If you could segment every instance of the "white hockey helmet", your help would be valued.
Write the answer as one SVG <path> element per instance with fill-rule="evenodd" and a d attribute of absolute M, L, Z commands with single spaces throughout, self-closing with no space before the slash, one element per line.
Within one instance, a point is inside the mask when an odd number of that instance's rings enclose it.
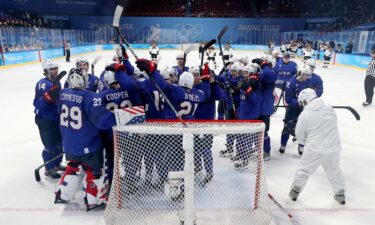
<path fill-rule="evenodd" d="M 299 93 L 298 97 L 298 101 L 301 106 L 305 106 L 314 99 L 317 98 L 317 95 L 314 89 L 310 88 L 306 88 Z"/>
<path fill-rule="evenodd" d="M 276 59 L 274 57 L 270 55 L 264 55 L 266 56 L 262 56 L 261 58 L 269 63 L 271 68 L 275 67 L 276 63 Z"/>
<path fill-rule="evenodd" d="M 87 63 L 88 67 L 90 64 L 88 59 L 83 57 L 79 57 L 76 61 L 75 63 L 76 67 L 80 66 L 78 65 L 80 62 L 84 62 Z"/>
<path fill-rule="evenodd" d="M 161 69 L 160 73 L 164 80 L 171 79 L 171 75 L 174 76 L 176 76 L 176 70 L 173 68 L 166 66 L 162 71 Z"/>
<path fill-rule="evenodd" d="M 59 66 L 55 60 L 53 59 L 49 59 L 45 60 L 42 64 L 42 68 L 45 76 L 49 76 L 50 74 L 50 69 L 57 68 L 59 71 Z"/>
<path fill-rule="evenodd" d="M 110 88 L 110 85 L 117 82 L 117 80 L 115 78 L 115 72 L 113 71 L 105 71 L 104 74 L 104 78 L 105 84 L 107 88 Z"/>
<path fill-rule="evenodd" d="M 194 82 L 194 77 L 192 73 L 188 72 L 184 72 L 180 75 L 179 80 L 179 86 L 184 87 L 190 89 L 192 89 Z"/>
<path fill-rule="evenodd" d="M 185 58 L 185 54 L 182 50 L 181 52 L 177 53 L 176 58 L 176 60 Z"/>
<path fill-rule="evenodd" d="M 198 66 L 192 66 L 189 68 L 189 72 L 193 74 L 193 75 L 198 74 L 200 74 L 200 70 Z"/>
<path fill-rule="evenodd" d="M 316 67 L 316 60 L 314 59 L 311 59 L 307 60 L 305 64 L 309 66 L 313 69 Z"/>
<path fill-rule="evenodd" d="M 258 67 L 259 67 L 258 65 L 253 63 L 254 64 L 249 64 L 242 69 L 243 72 L 247 72 L 249 74 L 256 74 L 258 71 Z"/>
<path fill-rule="evenodd" d="M 69 73 L 67 80 L 70 88 L 82 89 L 86 88 L 86 84 L 88 83 L 88 77 L 85 71 L 81 69 L 76 68 L 72 68 Z"/>
<path fill-rule="evenodd" d="M 310 66 L 306 65 L 302 65 L 304 66 L 298 68 L 298 74 L 299 76 L 303 75 L 309 78 L 310 78 L 312 74 L 312 70 Z"/>
<path fill-rule="evenodd" d="M 241 63 L 237 62 L 236 62 L 232 64 L 230 68 L 230 71 L 235 71 L 240 72 L 242 69 L 242 67 Z"/>

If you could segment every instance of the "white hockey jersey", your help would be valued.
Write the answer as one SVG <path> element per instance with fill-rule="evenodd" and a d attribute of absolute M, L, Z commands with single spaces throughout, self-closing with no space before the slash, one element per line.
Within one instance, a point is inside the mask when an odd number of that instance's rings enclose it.
<path fill-rule="evenodd" d="M 332 57 L 333 51 L 331 51 L 328 49 L 326 50 L 324 55 L 327 57 Z"/>
<path fill-rule="evenodd" d="M 223 51 L 223 56 L 229 56 L 229 58 L 233 57 L 233 49 L 231 48 L 226 49 L 228 48 L 224 48 Z"/>
<path fill-rule="evenodd" d="M 149 49 L 150 54 L 159 54 L 159 47 L 158 46 L 152 47 L 154 46 L 150 46 Z"/>
<path fill-rule="evenodd" d="M 216 55 L 216 50 L 212 49 L 208 49 L 207 52 L 207 56 L 210 57 L 215 57 Z"/>
<path fill-rule="evenodd" d="M 308 49 L 304 48 L 303 51 L 303 55 L 307 57 L 312 57 L 314 53 L 314 50 L 312 49 Z"/>
<path fill-rule="evenodd" d="M 324 102 L 321 98 L 317 98 L 312 100 L 309 104 L 305 106 L 302 112 L 299 116 L 295 131 L 296 137 L 299 144 L 305 145 L 304 149 L 321 154 L 337 152 L 341 152 L 341 143 L 338 130 L 336 113 L 332 107 Z"/>

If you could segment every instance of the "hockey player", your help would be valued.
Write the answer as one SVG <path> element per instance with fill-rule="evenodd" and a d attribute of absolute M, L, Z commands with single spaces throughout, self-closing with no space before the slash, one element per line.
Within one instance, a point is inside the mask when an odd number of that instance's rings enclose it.
<path fill-rule="evenodd" d="M 265 123 L 266 127 L 264 138 L 264 160 L 266 161 L 270 160 L 271 142 L 269 135 L 268 137 L 268 133 L 270 126 L 270 117 L 273 113 L 274 109 L 274 94 L 275 84 L 277 77 L 276 73 L 271 69 L 275 66 L 276 62 L 275 58 L 269 55 L 267 55 L 259 59 L 253 59 L 253 63 L 257 63 L 260 66 L 261 70 L 260 76 L 261 90 L 262 103 L 261 104 L 261 114 L 260 119 Z"/>
<path fill-rule="evenodd" d="M 48 59 L 42 63 L 43 72 L 45 77 L 38 81 L 35 87 L 35 97 L 33 102 L 35 115 L 35 122 L 38 126 L 40 137 L 44 147 L 42 154 L 42 156 L 44 163 L 59 155 L 63 152 L 62 145 L 62 139 L 59 127 L 59 117 L 58 106 L 56 102 L 61 89 L 61 85 L 56 86 L 52 85 L 54 80 L 58 74 L 59 70 L 59 65 L 52 59 Z M 60 165 L 63 157 L 61 156 L 52 162 L 45 165 L 45 176 L 55 179 L 58 179 L 62 176 L 56 171 L 64 171 L 66 168 Z"/>
<path fill-rule="evenodd" d="M 71 88 L 63 89 L 60 94 L 59 107 L 61 111 L 60 118 L 60 128 L 63 139 L 63 145 L 68 163 L 64 174 L 59 183 L 55 198 L 55 203 L 67 203 L 73 199 L 84 176 L 79 175 L 81 168 L 86 175 L 85 186 L 85 195 L 84 200 L 88 211 L 105 203 L 107 199 L 106 193 L 107 186 L 103 172 L 103 148 L 99 133 L 100 130 L 107 130 L 116 124 L 114 115 L 103 107 L 101 97 L 97 94 L 84 89 L 87 87 L 88 80 L 84 70 L 72 68 L 68 75 L 69 83 Z"/>
<path fill-rule="evenodd" d="M 154 40 L 153 40 L 150 47 L 149 46 L 149 51 L 151 58 L 152 61 L 156 61 L 159 54 L 159 48 Z"/>
<path fill-rule="evenodd" d="M 187 72 L 189 69 L 189 67 L 183 65 L 185 65 L 185 53 L 183 52 L 181 52 L 176 55 L 177 65 L 173 67 L 176 71 L 177 76 L 179 79 L 179 77 L 183 72 Z"/>
<path fill-rule="evenodd" d="M 90 63 L 89 63 L 88 59 L 81 57 L 77 59 L 75 64 L 77 69 L 78 68 L 84 70 L 88 77 L 87 80 L 88 80 L 86 90 L 88 90 L 94 92 L 99 92 L 99 78 L 94 75 L 88 73 L 89 71 L 89 67 Z M 67 80 L 65 84 L 64 83 L 64 88 L 66 88 L 70 85 Z"/>
<path fill-rule="evenodd" d="M 203 180 L 203 184 L 209 183 L 213 177 L 213 159 L 211 150 L 213 141 L 213 135 L 194 135 L 194 154 L 195 172 L 198 173 L 202 170 L 202 157 L 206 173 L 205 177 Z M 200 103 L 195 113 L 195 119 L 202 120 L 214 120 L 215 118 L 216 100 L 223 100 L 225 96 L 221 88 L 218 83 L 214 82 L 214 72 L 210 70 L 207 62 L 202 69 L 202 73 L 206 73 L 211 72 L 211 84 L 210 82 L 211 95 L 209 100 L 205 102 Z M 198 66 L 192 66 L 189 70 L 194 76 L 194 88 L 204 91 L 204 82 L 203 84 L 200 70 Z"/>
<path fill-rule="evenodd" d="M 259 92 L 260 84 L 259 74 L 258 69 L 259 68 L 257 64 L 251 64 L 244 67 L 242 71 L 243 77 L 241 88 L 240 104 L 238 110 L 238 120 L 255 120 L 259 118 L 261 113 L 261 92 Z M 237 154 L 232 159 L 234 163 L 235 168 L 242 168 L 247 166 L 252 153 L 251 149 L 253 144 L 250 136 L 245 134 L 241 134 L 236 137 L 237 140 L 236 144 Z"/>
<path fill-rule="evenodd" d="M 210 78 L 209 74 L 202 73 L 203 86 L 201 90 L 193 89 L 194 77 L 190 72 L 183 72 L 180 76 L 178 85 L 170 84 L 166 82 L 156 69 L 156 64 L 150 60 L 140 59 L 135 62 L 139 69 L 146 72 L 150 76 L 152 76 L 170 100 L 177 112 L 177 116 L 183 119 L 194 119 L 195 112 L 199 103 L 208 101 L 211 94 L 209 83 Z M 183 161 L 182 136 L 177 136 L 170 140 L 173 142 L 169 144 L 164 157 L 164 168 L 161 172 L 160 176 L 162 181 L 166 181 L 167 179 L 168 171 L 179 171 L 183 169 Z M 165 105 L 165 119 L 176 119 L 177 117 L 169 106 Z"/>
<path fill-rule="evenodd" d="M 279 65 L 283 63 L 283 59 L 280 55 L 280 52 L 278 48 L 275 48 L 272 53 L 272 55 L 275 59 L 276 60 L 276 64 L 273 69 L 276 74 L 278 73 Z"/>
<path fill-rule="evenodd" d="M 283 41 L 280 48 L 281 52 L 281 54 L 283 54 L 287 53 L 287 46 Z"/>
<path fill-rule="evenodd" d="M 316 67 L 316 60 L 314 59 L 310 59 L 306 61 L 305 64 L 306 65 L 310 66 L 310 67 L 313 73 Z"/>
<path fill-rule="evenodd" d="M 241 85 L 240 82 L 242 79 L 241 71 L 242 67 L 239 62 L 234 62 L 230 67 L 229 71 L 226 72 L 218 77 L 217 78 L 218 82 L 224 86 L 225 98 L 225 120 L 234 120 L 238 118 L 237 112 L 240 102 L 240 89 Z M 220 157 L 232 157 L 234 152 L 233 146 L 235 138 L 233 135 L 228 135 L 227 138 L 226 149 L 220 151 Z"/>
<path fill-rule="evenodd" d="M 207 57 L 207 60 L 210 64 L 210 61 L 212 61 L 214 65 L 214 69 L 218 68 L 217 67 L 216 62 L 216 51 L 214 47 L 215 46 L 211 46 L 207 49 L 206 53 Z"/>
<path fill-rule="evenodd" d="M 304 65 L 303 67 L 298 69 L 297 75 L 286 82 L 285 97 L 287 105 L 284 120 L 284 127 L 282 131 L 281 140 L 281 145 L 279 151 L 280 153 L 284 153 L 286 148 L 287 143 L 289 139 L 289 135 L 295 136 L 295 126 L 297 122 L 297 119 L 302 110 L 302 108 L 298 103 L 297 97 L 301 91 L 307 88 L 313 88 L 316 92 L 319 98 L 323 93 L 323 82 L 319 75 L 313 74 L 311 69 L 308 65 Z M 298 152 L 301 156 L 303 153 L 303 146 L 300 142 L 298 148 Z"/>
<path fill-rule="evenodd" d="M 332 57 L 333 57 L 333 53 L 334 54 L 332 49 L 333 48 L 329 47 L 325 50 L 324 56 L 322 57 L 324 57 L 323 68 L 328 68 L 328 66 Z"/>
<path fill-rule="evenodd" d="M 223 50 L 223 56 L 224 62 L 225 64 L 229 63 L 229 61 L 232 57 L 233 59 L 233 51 L 232 47 L 231 47 L 229 42 L 226 42 L 225 46 Z"/>
<path fill-rule="evenodd" d="M 303 60 L 306 62 L 307 60 L 311 59 L 314 54 L 314 50 L 312 49 L 310 44 L 306 44 L 306 46 L 302 51 L 303 56 Z"/>
<path fill-rule="evenodd" d="M 339 164 L 340 160 L 341 144 L 337 123 L 337 118 L 332 106 L 328 105 L 320 98 L 317 95 L 313 89 L 307 88 L 300 92 L 298 96 L 298 103 L 303 107 L 303 111 L 299 116 L 295 131 L 298 142 L 305 145 L 305 150 L 300 162 L 293 181 L 289 195 L 292 200 L 296 201 L 299 195 L 302 191 L 310 175 L 314 173 L 321 164 L 323 167 L 334 192 L 334 198 L 339 204 L 344 205 L 345 203 L 345 179 Z"/>

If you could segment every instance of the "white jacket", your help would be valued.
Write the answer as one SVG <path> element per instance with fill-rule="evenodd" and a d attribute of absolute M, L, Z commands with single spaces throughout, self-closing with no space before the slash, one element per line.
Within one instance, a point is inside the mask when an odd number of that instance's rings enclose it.
<path fill-rule="evenodd" d="M 338 130 L 337 123 L 337 119 L 336 114 L 331 106 L 324 103 L 323 99 L 317 98 L 311 101 L 307 106 L 305 106 L 302 112 L 299 116 L 295 131 L 296 137 L 299 144 L 305 145 L 305 149 L 314 152 L 322 154 L 326 153 L 341 152 L 341 143 Z"/>

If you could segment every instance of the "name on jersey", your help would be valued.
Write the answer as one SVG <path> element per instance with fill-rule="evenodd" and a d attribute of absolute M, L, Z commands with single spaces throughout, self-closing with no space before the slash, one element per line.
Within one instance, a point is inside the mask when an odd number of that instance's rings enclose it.
<path fill-rule="evenodd" d="M 109 101 L 118 99 L 122 98 L 123 99 L 128 98 L 128 92 L 126 91 L 121 91 L 123 92 L 119 92 L 106 94 L 106 100 Z"/>
<path fill-rule="evenodd" d="M 73 94 L 62 93 L 61 96 L 61 100 L 65 100 L 74 102 L 81 103 L 82 101 L 82 96 Z"/>
<path fill-rule="evenodd" d="M 185 93 L 185 100 L 191 100 L 189 101 L 199 102 L 199 97 L 197 95 L 193 94 L 191 94 Z"/>

